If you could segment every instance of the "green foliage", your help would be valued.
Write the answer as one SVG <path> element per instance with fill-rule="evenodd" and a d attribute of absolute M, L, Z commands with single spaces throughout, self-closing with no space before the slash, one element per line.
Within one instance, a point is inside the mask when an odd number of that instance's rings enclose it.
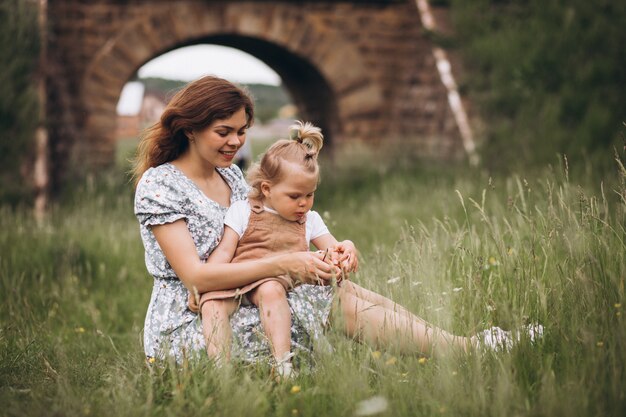
<path fill-rule="evenodd" d="M 177 91 L 187 84 L 187 82 L 179 80 L 174 80 L 155 77 L 147 77 L 135 80 L 143 83 L 147 91 L 156 91 L 161 93 L 165 97 L 170 98 Z"/>
<path fill-rule="evenodd" d="M 37 26 L 37 3 L 20 0 L 5 0 L 0 3 L 0 73 L 0 201 L 9 201 L 14 203 L 24 198 L 29 191 L 20 171 L 31 149 L 38 116 L 37 97 L 33 81 L 39 53 L 39 42 Z"/>
<path fill-rule="evenodd" d="M 479 111 L 485 123 L 486 142 L 482 150 L 486 164 L 491 167 L 541 165 L 552 159 L 556 153 L 567 154 L 570 160 L 593 159 L 620 145 L 618 134 L 626 117 L 624 106 L 626 100 L 626 33 L 622 26 L 626 19 L 626 3 L 609 0 L 529 0 L 525 1 L 491 0 L 462 1 L 454 0 L 451 8 L 458 33 L 458 47 L 469 67 L 465 87 L 479 104 Z"/>
<path fill-rule="evenodd" d="M 263 123 L 265 123 L 272 119 L 278 117 L 278 112 L 280 108 L 290 103 L 291 101 L 282 87 L 262 84 L 245 84 L 245 86 L 251 94 L 254 100 L 255 106 L 255 117 Z"/>
<path fill-rule="evenodd" d="M 363 169 L 348 178 L 326 175 L 319 188 L 316 207 L 338 239 L 351 238 L 360 249 L 361 271 L 352 279 L 359 284 L 391 297 L 430 322 L 464 336 L 494 324 L 513 329 L 526 321 L 541 321 L 547 330 L 543 340 L 534 345 L 525 339 L 509 353 L 477 352 L 424 360 L 420 354 L 398 355 L 396 347 L 374 348 L 351 341 L 334 328 L 328 335 L 336 351 L 318 356 L 314 373 L 304 373 L 291 383 L 275 385 L 266 366 L 235 365 L 216 370 L 209 361 L 177 368 L 167 363 L 145 364 L 140 333 L 153 284 L 144 267 L 143 249 L 132 210 L 132 187 L 120 176 L 86 184 L 53 209 L 47 222 L 38 226 L 29 217 L 6 207 L 0 210 L 0 294 L 4 295 L 0 308 L 0 401 L 5 416 L 84 415 L 347 416 L 364 407 L 362 401 L 377 396 L 387 399 L 388 407 L 381 415 L 470 415 L 491 416 L 578 415 L 623 415 L 626 405 L 623 380 L 626 372 L 626 328 L 624 324 L 626 260 L 626 172 L 622 166 L 601 181 L 574 180 L 567 168 L 491 178 L 482 172 L 468 171 L 456 177 L 446 168 L 380 167 L 371 172 Z"/>
<path fill-rule="evenodd" d="M 278 117 L 278 110 L 291 102 L 285 91 L 282 87 L 262 84 L 256 84 L 241 84 L 249 92 L 253 99 L 255 104 L 255 117 L 263 123 L 272 119 Z M 169 98 L 176 91 L 184 86 L 187 82 L 176 80 L 149 77 L 137 79 L 138 81 L 143 82 L 148 90 L 161 92 L 163 96 Z"/>

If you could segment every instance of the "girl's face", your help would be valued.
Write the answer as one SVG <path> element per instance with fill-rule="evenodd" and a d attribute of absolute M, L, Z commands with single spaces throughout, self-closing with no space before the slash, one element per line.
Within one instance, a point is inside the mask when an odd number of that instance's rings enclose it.
<path fill-rule="evenodd" d="M 283 178 L 278 182 L 263 181 L 261 185 L 261 190 L 264 196 L 264 204 L 271 209 L 275 210 L 283 218 L 290 221 L 301 221 L 312 207 L 314 200 L 314 193 L 317 187 L 318 179 L 318 175 L 304 171 L 301 167 L 296 164 L 287 162 L 283 168 Z"/>
<path fill-rule="evenodd" d="M 195 131 L 190 136 L 190 151 L 198 156 L 204 161 L 215 167 L 229 167 L 238 149 L 244 144 L 246 139 L 247 121 L 246 114 L 243 106 L 240 110 L 233 114 L 230 118 L 217 120 L 203 130 Z"/>

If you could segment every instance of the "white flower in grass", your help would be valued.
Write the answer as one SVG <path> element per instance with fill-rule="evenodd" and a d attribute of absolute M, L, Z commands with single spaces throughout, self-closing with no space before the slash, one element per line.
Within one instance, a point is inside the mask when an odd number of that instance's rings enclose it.
<path fill-rule="evenodd" d="M 386 398 L 382 396 L 378 395 L 365 400 L 361 401 L 357 404 L 357 408 L 355 412 L 355 416 L 368 416 L 382 413 L 387 410 L 388 406 L 388 402 Z"/>
<path fill-rule="evenodd" d="M 412 281 L 411 284 L 411 286 L 418 286 L 422 284 L 422 282 L 420 281 Z"/>
<path fill-rule="evenodd" d="M 389 284 L 394 284 L 400 281 L 401 277 L 393 277 L 387 280 L 388 285 Z"/>
<path fill-rule="evenodd" d="M 457 287 L 452 289 L 453 292 L 457 293 L 463 290 L 463 288 L 461 287 Z"/>

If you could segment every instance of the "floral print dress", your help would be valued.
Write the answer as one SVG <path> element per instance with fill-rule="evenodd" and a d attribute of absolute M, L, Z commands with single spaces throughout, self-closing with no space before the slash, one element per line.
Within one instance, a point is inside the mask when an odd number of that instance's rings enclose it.
<path fill-rule="evenodd" d="M 151 226 L 166 224 L 184 219 L 196 246 L 198 257 L 204 261 L 218 244 L 224 228 L 223 221 L 227 209 L 210 199 L 181 171 L 169 162 L 145 172 L 138 184 L 135 197 L 135 212 L 140 224 L 140 231 L 145 250 L 145 260 L 148 271 L 154 280 L 153 287 L 144 327 L 144 349 L 147 356 L 153 358 L 173 357 L 177 362 L 204 353 L 206 348 L 200 317 L 187 308 L 188 291 L 169 265 L 151 230 Z M 292 349 L 310 352 L 314 344 L 323 339 L 323 329 L 328 319 L 333 296 L 331 287 L 302 285 L 287 293 L 292 315 Z M 262 328 L 257 306 L 240 306 L 231 319 L 233 334 L 232 357 L 249 362 L 265 360 L 271 357 L 269 345 Z M 231 189 L 230 203 L 246 199 L 249 189 L 239 168 L 234 165 L 229 168 L 216 168 Z"/>

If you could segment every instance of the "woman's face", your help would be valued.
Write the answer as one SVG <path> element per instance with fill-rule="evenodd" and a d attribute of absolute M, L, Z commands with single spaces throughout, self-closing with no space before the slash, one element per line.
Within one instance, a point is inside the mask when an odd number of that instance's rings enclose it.
<path fill-rule="evenodd" d="M 246 139 L 247 119 L 244 107 L 234 113 L 230 118 L 217 120 L 215 121 L 205 129 L 193 132 L 193 140 L 190 140 L 190 151 L 197 154 L 201 159 L 215 167 L 220 167 L 224 168 L 230 166 L 237 151 L 244 143 Z"/>

